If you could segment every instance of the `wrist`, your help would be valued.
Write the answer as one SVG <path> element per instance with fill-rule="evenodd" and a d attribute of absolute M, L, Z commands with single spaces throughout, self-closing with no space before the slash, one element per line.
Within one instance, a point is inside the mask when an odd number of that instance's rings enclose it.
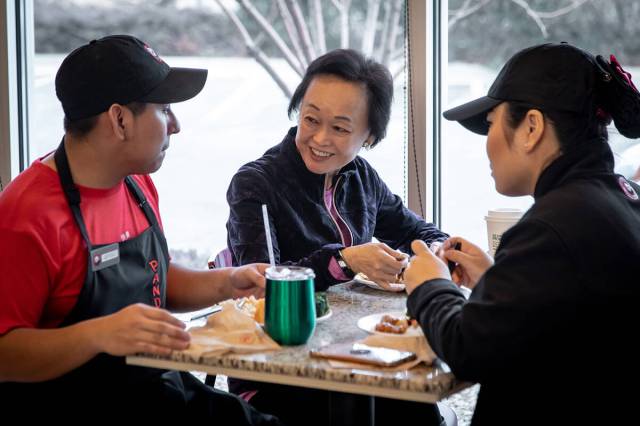
<path fill-rule="evenodd" d="M 229 267 L 227 268 L 223 268 L 212 271 L 212 273 L 217 272 L 224 272 L 226 273 L 223 277 L 221 285 L 218 282 L 217 278 L 221 278 L 214 275 L 213 280 L 216 291 L 214 297 L 214 304 L 228 299 L 232 299 L 234 295 L 236 288 L 235 282 L 236 278 L 236 272 L 239 267 Z"/>
<path fill-rule="evenodd" d="M 79 342 L 85 342 L 84 348 L 85 347 L 90 356 L 94 356 L 107 350 L 107 345 L 104 343 L 107 338 L 105 328 L 109 323 L 113 314 L 105 316 L 94 318 L 80 322 L 69 327 L 75 327 Z"/>
<path fill-rule="evenodd" d="M 344 251 L 347 249 L 343 249 L 341 250 L 337 250 L 335 257 L 336 260 L 342 271 L 347 277 L 352 278 L 355 276 L 355 271 L 351 268 L 350 264 L 344 255 Z"/>

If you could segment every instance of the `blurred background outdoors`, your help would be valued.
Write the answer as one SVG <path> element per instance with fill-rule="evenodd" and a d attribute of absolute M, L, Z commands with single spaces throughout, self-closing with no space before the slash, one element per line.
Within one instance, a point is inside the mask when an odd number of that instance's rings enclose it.
<path fill-rule="evenodd" d="M 210 77 L 202 93 L 194 99 L 173 106 L 183 130 L 174 136 L 162 168 L 153 177 L 159 190 L 161 213 L 174 260 L 203 269 L 209 256 L 226 246 L 226 188 L 236 170 L 282 140 L 289 127 L 295 125 L 286 115 L 289 97 L 299 82 L 307 62 L 326 51 L 340 47 L 353 47 L 388 65 L 395 79 L 395 100 L 387 138 L 378 147 L 360 154 L 373 164 L 392 191 L 405 198 L 406 189 L 405 3 L 395 0 L 35 0 L 35 56 L 33 90 L 30 100 L 30 157 L 32 161 L 55 149 L 62 135 L 62 111 L 55 96 L 54 75 L 61 61 L 72 49 L 92 39 L 111 34 L 132 34 L 147 42 L 172 66 L 208 68 Z M 635 75 L 640 71 L 640 49 L 639 2 L 620 0 L 452 0 L 442 2 L 448 13 L 448 22 L 444 22 L 443 110 L 485 94 L 502 64 L 517 50 L 546 41 L 567 41 L 596 54 L 615 54 L 624 67 Z M 528 207 L 532 201 L 529 197 L 510 199 L 496 194 L 485 154 L 484 138 L 471 134 L 455 123 L 442 122 L 442 227 L 446 232 L 462 235 L 486 248 L 485 213 L 491 207 Z M 610 134 L 619 172 L 631 178 L 640 164 L 640 145 L 619 136 L 613 127 Z"/>

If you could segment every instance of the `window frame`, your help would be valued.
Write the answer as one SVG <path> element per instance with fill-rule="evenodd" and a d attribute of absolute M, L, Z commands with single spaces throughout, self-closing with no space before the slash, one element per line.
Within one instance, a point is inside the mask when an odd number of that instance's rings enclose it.
<path fill-rule="evenodd" d="M 408 206 L 412 210 L 437 226 L 441 227 L 441 105 L 442 93 L 441 76 L 442 64 L 446 62 L 446 49 L 441 48 L 446 44 L 446 36 L 441 29 L 441 23 L 446 21 L 447 1 L 435 0 L 426 2 L 422 0 L 408 0 L 407 6 L 408 20 L 408 54 L 410 58 L 409 71 L 410 75 L 408 104 L 407 108 L 408 144 L 407 166 L 408 174 Z"/>
<path fill-rule="evenodd" d="M 441 46 L 440 27 L 442 8 L 442 1 L 407 0 L 408 54 L 412 56 L 410 66 L 411 80 L 407 118 L 408 152 L 405 165 L 407 172 L 407 200 L 409 208 L 439 226 L 440 220 L 440 101 L 441 93 L 440 82 Z M 0 180 L 4 186 L 29 165 L 29 130 L 30 126 L 28 102 L 33 83 L 34 31 L 34 0 L 8 0 L 0 10 Z M 431 165 L 430 173 L 426 165 Z"/>
<path fill-rule="evenodd" d="M 4 2 L 0 10 L 0 181 L 4 186 L 28 166 L 29 157 L 28 146 L 29 135 L 28 98 L 32 83 L 32 63 L 30 59 L 34 53 L 33 0 L 16 0 Z"/>

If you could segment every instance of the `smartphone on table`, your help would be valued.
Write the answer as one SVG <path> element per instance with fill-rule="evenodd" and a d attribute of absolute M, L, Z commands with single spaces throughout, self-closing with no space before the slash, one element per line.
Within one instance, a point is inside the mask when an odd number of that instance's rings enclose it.
<path fill-rule="evenodd" d="M 370 346 L 362 343 L 340 343 L 309 351 L 311 357 L 329 359 L 366 364 L 382 367 L 393 367 L 412 360 L 416 359 L 416 354 L 412 352 L 404 351 L 388 348 Z"/>

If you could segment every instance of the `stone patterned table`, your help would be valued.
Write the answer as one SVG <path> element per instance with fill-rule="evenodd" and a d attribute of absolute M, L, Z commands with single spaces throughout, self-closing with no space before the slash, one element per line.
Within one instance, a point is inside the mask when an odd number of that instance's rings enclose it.
<path fill-rule="evenodd" d="M 142 355 L 127 357 L 127 364 L 186 371 L 201 371 L 211 374 L 222 374 L 237 378 L 359 394 L 433 403 L 471 385 L 458 381 L 443 362 L 438 361 L 431 367 L 422 365 L 406 371 L 386 372 L 365 367 L 354 369 L 332 368 L 327 361 L 309 357 L 308 350 L 334 343 L 353 342 L 366 337 L 367 333 L 357 327 L 357 319 L 366 315 L 391 311 L 401 311 L 405 309 L 406 297 L 405 293 L 391 293 L 379 291 L 354 282 L 332 287 L 327 293 L 332 312 L 331 316 L 317 325 L 313 336 L 306 345 L 285 347 L 281 351 L 246 355 L 227 355 L 197 359 L 176 353 L 167 358 Z"/>

